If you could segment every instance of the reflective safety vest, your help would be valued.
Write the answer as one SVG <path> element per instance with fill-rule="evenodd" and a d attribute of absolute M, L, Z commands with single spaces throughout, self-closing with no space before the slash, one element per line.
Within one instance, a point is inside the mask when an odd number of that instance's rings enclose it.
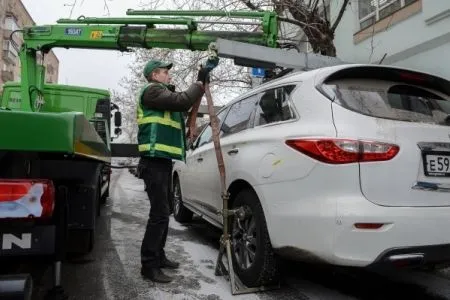
<path fill-rule="evenodd" d="M 153 84 L 159 84 L 157 83 L 148 83 L 140 91 L 138 95 L 137 104 L 138 144 L 139 151 L 141 156 L 154 157 L 159 157 L 185 161 L 185 128 L 182 115 L 180 112 L 174 112 L 148 109 L 143 106 L 141 102 L 141 98 L 146 88 Z M 162 86 L 166 87 L 163 83 Z"/>

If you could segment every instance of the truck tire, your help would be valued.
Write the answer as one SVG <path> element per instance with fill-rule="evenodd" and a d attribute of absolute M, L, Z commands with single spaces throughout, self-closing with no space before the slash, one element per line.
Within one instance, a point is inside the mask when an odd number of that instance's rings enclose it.
<path fill-rule="evenodd" d="M 244 207 L 247 212 L 246 218 L 241 221 L 236 218 L 231 222 L 230 231 L 232 242 L 232 260 L 234 269 L 237 274 L 243 283 L 250 287 L 254 287 L 273 284 L 279 280 L 279 268 L 277 259 L 273 251 L 269 235 L 263 210 L 259 200 L 255 192 L 250 189 L 246 189 L 239 192 L 233 202 L 233 208 Z"/>
<path fill-rule="evenodd" d="M 186 208 L 183 204 L 181 191 L 180 184 L 178 176 L 173 177 L 173 188 L 172 197 L 173 209 L 173 213 L 175 220 L 181 223 L 191 222 L 193 216 L 193 212 Z"/>

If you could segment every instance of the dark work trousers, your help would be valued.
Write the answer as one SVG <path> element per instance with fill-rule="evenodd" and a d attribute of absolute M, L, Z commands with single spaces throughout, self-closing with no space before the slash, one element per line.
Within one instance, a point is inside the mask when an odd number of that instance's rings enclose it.
<path fill-rule="evenodd" d="M 170 159 L 156 158 L 141 158 L 140 163 L 142 166 L 142 176 L 146 186 L 146 190 L 150 203 L 150 213 L 141 247 L 141 260 L 142 266 L 150 268 L 159 267 L 161 260 L 165 258 L 165 253 L 164 249 L 168 232 L 169 216 L 170 212 L 169 207 L 169 196 L 172 168 L 172 162 Z"/>

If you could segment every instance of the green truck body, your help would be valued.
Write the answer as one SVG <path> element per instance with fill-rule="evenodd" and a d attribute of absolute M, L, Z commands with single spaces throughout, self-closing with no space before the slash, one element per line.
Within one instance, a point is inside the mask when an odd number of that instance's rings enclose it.
<path fill-rule="evenodd" d="M 0 131 L 0 145 L 2 150 L 53 152 L 59 152 L 84 156 L 91 156 L 106 162 L 110 162 L 111 153 L 110 144 L 110 130 L 106 130 L 102 139 L 91 122 L 99 122 L 103 119 L 106 123 L 105 129 L 110 127 L 110 122 L 106 115 L 96 116 L 97 104 L 99 100 L 109 100 L 109 92 L 104 90 L 73 86 L 50 84 L 44 86 L 44 101 L 38 113 L 26 111 L 21 96 L 19 83 L 5 83 L 2 98 L 0 105 L 0 127 L 5 128 L 13 128 L 17 130 L 6 130 Z"/>

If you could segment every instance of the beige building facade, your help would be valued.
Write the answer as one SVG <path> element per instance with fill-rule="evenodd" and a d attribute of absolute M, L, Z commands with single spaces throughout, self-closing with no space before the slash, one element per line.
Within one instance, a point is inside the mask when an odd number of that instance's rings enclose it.
<path fill-rule="evenodd" d="M 0 53 L 0 91 L 1 91 L 4 83 L 8 81 L 21 81 L 20 66 L 20 62 L 18 54 L 19 49 L 14 46 L 16 45 L 20 47 L 22 43 L 22 34 L 18 32 L 12 35 L 11 34 L 14 30 L 19 30 L 26 26 L 34 25 L 35 23 L 23 4 L 21 0 L 0 0 L 0 43 L 2 51 Z M 45 81 L 48 83 L 58 83 L 59 61 L 53 51 L 51 51 L 45 55 L 43 63 L 42 58 L 38 53 L 38 63 L 45 65 L 46 71 Z"/>

